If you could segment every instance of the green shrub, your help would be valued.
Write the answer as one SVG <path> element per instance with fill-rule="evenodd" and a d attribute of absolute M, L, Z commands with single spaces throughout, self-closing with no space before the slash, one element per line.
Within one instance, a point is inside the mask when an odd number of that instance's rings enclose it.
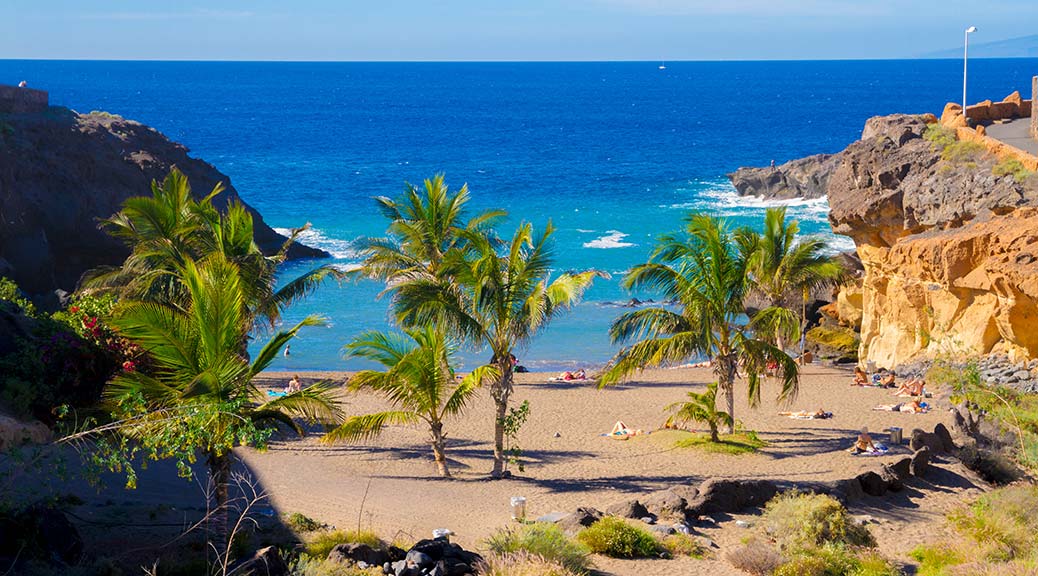
<path fill-rule="evenodd" d="M 864 551 L 840 544 L 827 544 L 823 546 L 802 550 L 774 572 L 774 576 L 900 576 L 900 570 L 891 563 L 874 552 Z"/>
<path fill-rule="evenodd" d="M 765 507 L 764 517 L 768 531 L 778 542 L 783 549 L 796 550 L 809 549 L 827 544 L 841 544 L 870 547 L 875 546 L 875 540 L 867 528 L 854 522 L 849 516 L 844 506 L 830 496 L 815 494 L 807 494 L 791 491 L 776 496 Z"/>
<path fill-rule="evenodd" d="M 672 557 L 683 556 L 687 556 L 697 558 L 702 558 L 705 554 L 704 548 L 696 538 L 690 535 L 682 533 L 676 533 L 667 536 L 662 539 L 662 546 Z"/>
<path fill-rule="evenodd" d="M 825 356 L 833 356 L 845 361 L 857 361 L 860 342 L 858 334 L 853 329 L 845 327 L 818 326 L 809 330 L 805 336 L 805 340 L 820 347 Z"/>
<path fill-rule="evenodd" d="M 933 143 L 938 148 L 943 149 L 955 143 L 957 139 L 955 130 L 943 126 L 938 123 L 934 123 L 928 125 L 924 131 L 923 136 L 924 139 Z"/>
<path fill-rule="evenodd" d="M 537 523 L 501 529 L 491 536 L 485 542 L 487 549 L 502 556 L 523 552 L 563 566 L 569 571 L 576 574 L 586 574 L 590 569 L 589 548 L 580 542 L 576 542 L 567 537 L 559 527 L 553 524 Z"/>
<path fill-rule="evenodd" d="M 286 519 L 286 523 L 289 528 L 295 532 L 313 532 L 322 529 L 324 525 L 300 513 L 296 512 L 289 515 Z"/>
<path fill-rule="evenodd" d="M 0 276 L 0 301 L 7 301 L 12 303 L 21 309 L 22 313 L 31 317 L 36 316 L 36 311 L 35 307 L 22 293 L 15 282 L 5 277 Z"/>
<path fill-rule="evenodd" d="M 919 546 L 912 550 L 909 554 L 913 559 L 920 563 L 916 576 L 944 576 L 947 567 L 960 564 L 964 561 L 959 552 L 950 546 L 942 545 L 934 545 L 930 546 Z"/>
<path fill-rule="evenodd" d="M 956 141 L 943 149 L 941 156 L 943 160 L 956 164 L 968 163 L 975 160 L 986 150 L 982 144 L 970 141 Z"/>
<path fill-rule="evenodd" d="M 336 530 L 332 531 L 322 531 L 315 534 L 305 545 L 306 554 L 312 558 L 321 559 L 326 558 L 331 550 L 337 545 L 345 543 L 359 543 L 366 544 L 374 548 L 383 548 L 384 544 L 374 532 L 364 530 L 358 531 L 351 531 Z"/>
<path fill-rule="evenodd" d="M 1019 184 L 1023 182 L 1034 173 L 1029 170 L 1018 160 L 1014 158 L 1008 158 L 1001 161 L 993 167 L 992 172 L 995 176 L 1001 176 L 1012 175 Z"/>
<path fill-rule="evenodd" d="M 664 551 L 658 540 L 648 531 L 616 517 L 608 516 L 578 533 L 577 539 L 588 547 L 592 552 L 618 558 L 642 558 L 657 557 Z"/>
<path fill-rule="evenodd" d="M 560 563 L 553 561 L 525 552 L 517 552 L 506 554 L 491 553 L 484 556 L 484 561 L 477 566 L 477 573 L 481 576 L 578 576 L 586 572 L 573 572 Z"/>

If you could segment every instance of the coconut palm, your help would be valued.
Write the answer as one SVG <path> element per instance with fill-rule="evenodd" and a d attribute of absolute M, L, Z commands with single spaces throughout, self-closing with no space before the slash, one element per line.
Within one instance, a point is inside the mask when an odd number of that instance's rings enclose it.
<path fill-rule="evenodd" d="M 85 285 L 89 288 L 113 291 L 125 298 L 165 302 L 181 302 L 187 293 L 178 275 L 186 260 L 199 260 L 217 252 L 238 267 L 249 318 L 271 327 L 276 325 L 285 307 L 310 292 L 327 277 L 339 273 L 330 266 L 319 267 L 277 288 L 276 269 L 285 259 L 289 247 L 307 227 L 295 229 L 277 253 L 266 256 L 255 243 L 253 217 L 239 201 L 230 202 L 222 213 L 212 202 L 225 188 L 218 183 L 210 193 L 196 201 L 187 177 L 174 167 L 162 183 L 152 182 L 152 195 L 126 199 L 120 212 L 102 222 L 101 226 L 111 235 L 123 241 L 132 251 L 121 267 L 95 270 Z"/>
<path fill-rule="evenodd" d="M 496 376 L 496 370 L 489 366 L 479 367 L 460 380 L 456 379 L 451 366 L 455 348 L 444 334 L 431 326 L 409 330 L 403 334 L 372 331 L 360 335 L 345 347 L 349 355 L 377 362 L 386 367 L 385 371 L 365 370 L 350 378 L 349 385 L 352 390 L 368 389 L 383 395 L 399 409 L 348 418 L 344 423 L 324 436 L 326 442 L 362 440 L 377 435 L 389 424 L 411 424 L 424 421 L 429 427 L 431 444 L 439 474 L 446 479 L 451 477 L 446 457 L 445 446 L 446 435 L 443 429 L 445 419 L 461 414 L 468 402 L 484 382 Z"/>
<path fill-rule="evenodd" d="M 749 267 L 753 290 L 762 296 L 767 305 L 768 312 L 755 315 L 755 323 L 761 332 L 774 335 L 774 342 L 778 348 L 784 350 L 786 344 L 800 335 L 806 320 L 806 300 L 812 289 L 837 282 L 843 276 L 843 270 L 839 263 L 823 253 L 826 244 L 821 238 L 799 237 L 799 221 L 786 221 L 786 207 L 766 209 L 763 234 L 753 234 L 748 236 L 753 246 Z M 796 300 L 800 300 L 799 315 L 791 308 Z"/>
<path fill-rule="evenodd" d="M 497 376 L 490 385 L 490 393 L 495 403 L 495 424 L 493 477 L 502 477 L 507 456 L 504 447 L 504 425 L 513 388 L 514 352 L 523 348 L 554 318 L 578 302 L 595 277 L 609 277 L 599 271 L 568 272 L 551 279 L 554 260 L 551 240 L 554 230 L 550 222 L 541 235 L 536 235 L 530 223 L 520 224 L 508 244 L 501 248 L 493 238 L 485 234 L 466 232 L 467 250 L 454 252 L 443 263 L 443 270 L 457 289 L 446 289 L 441 282 L 416 279 L 400 285 L 397 290 L 398 307 L 404 318 L 416 323 L 440 323 L 473 342 L 489 347 L 492 365 L 497 369 Z"/>
<path fill-rule="evenodd" d="M 734 423 L 732 417 L 729 413 L 716 409 L 716 395 L 719 383 L 715 382 L 708 385 L 704 392 L 698 393 L 691 391 L 687 393 L 689 400 L 672 404 L 666 407 L 665 411 L 672 413 L 666 423 L 667 427 L 692 421 L 708 424 L 710 432 L 710 441 L 719 442 L 718 430 L 720 425 L 730 426 Z"/>
<path fill-rule="evenodd" d="M 312 316 L 270 338 L 251 363 L 241 352 L 241 343 L 253 326 L 247 304 L 248 292 L 238 266 L 218 253 L 199 261 L 187 258 L 175 272 L 184 297 L 180 303 L 122 300 L 110 322 L 119 334 L 145 349 L 152 369 L 147 372 L 133 371 L 120 373 L 105 387 L 104 396 L 123 435 L 136 441 L 130 457 L 139 452 L 151 459 L 175 458 L 185 474 L 199 451 L 204 454 L 212 489 L 215 531 L 219 544 L 224 540 L 232 448 L 240 444 L 262 447 L 277 427 L 287 427 L 301 434 L 303 430 L 293 417 L 333 424 L 341 421 L 340 409 L 324 384 L 271 399 L 257 389 L 252 380 L 265 369 L 302 327 L 321 324 L 321 319 Z"/>
<path fill-rule="evenodd" d="M 748 267 L 753 245 L 746 230 L 730 231 L 724 219 L 692 213 L 686 219 L 683 233 L 662 235 L 648 263 L 635 266 L 622 281 L 625 288 L 632 289 L 647 289 L 661 292 L 666 300 L 675 302 L 680 310 L 663 307 L 650 307 L 622 314 L 613 324 L 610 331 L 613 342 L 626 344 L 641 337 L 638 342 L 626 346 L 613 358 L 599 381 L 602 386 L 618 383 L 640 369 L 687 361 L 697 356 L 711 357 L 727 405 L 727 413 L 734 418 L 734 384 L 740 365 L 745 372 L 749 385 L 748 394 L 751 405 L 758 405 L 760 397 L 760 374 L 769 363 L 777 364 L 781 382 L 780 398 L 789 398 L 796 394 L 798 379 L 797 366 L 791 358 L 778 348 L 755 336 L 752 323 L 745 321 L 745 299 L 750 286 Z M 735 430 L 733 421 L 727 425 L 729 434 Z"/>

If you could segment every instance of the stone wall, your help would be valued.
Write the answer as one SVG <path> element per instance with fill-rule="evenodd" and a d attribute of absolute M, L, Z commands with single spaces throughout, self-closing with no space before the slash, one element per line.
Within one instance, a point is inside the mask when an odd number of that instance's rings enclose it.
<path fill-rule="evenodd" d="M 1032 79 L 1032 90 L 1031 123 L 1031 134 L 1032 138 L 1038 139 L 1038 104 L 1035 103 L 1038 102 L 1038 76 L 1034 76 Z"/>
<path fill-rule="evenodd" d="M 1030 118 L 1034 130 L 1036 107 L 1033 100 L 1023 100 L 1018 92 L 1014 92 L 1000 102 L 984 101 L 966 108 L 967 117 L 962 116 L 962 107 L 956 103 L 947 103 L 940 119 L 942 125 L 955 129 L 958 140 L 975 142 L 981 144 L 993 155 L 1000 160 L 1015 159 L 1021 162 L 1028 170 L 1038 171 L 1038 157 L 1023 150 L 986 135 L 983 124 L 1003 120 Z M 1034 88 L 1038 92 L 1038 85 Z"/>
<path fill-rule="evenodd" d="M 48 92 L 44 91 L 5 85 L 0 85 L 0 113 L 31 113 L 44 111 L 48 108 L 49 102 Z"/>

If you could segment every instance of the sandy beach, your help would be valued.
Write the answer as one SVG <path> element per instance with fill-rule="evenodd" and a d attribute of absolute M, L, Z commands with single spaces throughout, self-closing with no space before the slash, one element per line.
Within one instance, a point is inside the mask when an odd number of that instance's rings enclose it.
<path fill-rule="evenodd" d="M 746 401 L 744 382 L 737 382 L 736 419 L 743 427 L 756 432 L 769 444 L 757 453 L 740 455 L 713 454 L 694 448 L 675 448 L 680 431 L 653 432 L 666 420 L 661 409 L 691 390 L 700 390 L 713 379 L 710 369 L 694 368 L 647 371 L 626 385 L 600 390 L 589 384 L 547 382 L 548 374 L 518 374 L 513 405 L 529 400 L 532 412 L 520 435 L 526 469 L 507 480 L 489 481 L 492 421 L 490 397 L 482 394 L 462 417 L 447 424 L 449 460 L 456 478 L 450 481 L 438 479 L 427 442 L 427 431 L 419 427 L 390 426 L 377 440 L 355 445 L 322 445 L 314 434 L 301 441 L 275 441 L 265 453 L 247 450 L 238 451 L 282 513 L 299 512 L 341 528 L 370 527 L 389 539 L 398 533 L 415 538 L 425 537 L 435 528 L 450 528 L 460 544 L 479 548 L 480 540 L 510 521 L 509 497 L 526 496 L 530 517 L 588 506 L 602 509 L 615 502 L 678 484 L 698 483 L 709 477 L 768 478 L 797 481 L 847 478 L 882 461 L 891 461 L 910 453 L 906 444 L 881 457 L 854 457 L 847 452 L 858 430 L 866 425 L 881 440 L 887 427 L 900 426 L 907 436 L 914 427 L 929 429 L 950 419 L 945 411 L 912 414 L 872 411 L 873 406 L 897 401 L 887 389 L 850 387 L 851 375 L 845 370 L 809 364 L 803 371 L 798 397 L 787 406 L 775 403 L 776 383 L 766 383 L 760 407 L 751 408 Z M 942 533 L 944 513 L 961 502 L 963 491 L 977 491 L 958 464 L 946 464 L 935 480 L 915 485 L 892 497 L 867 498 L 851 507 L 854 514 L 869 514 L 879 523 L 872 527 L 883 552 L 902 561 L 907 550 Z M 720 546 L 709 560 L 637 561 L 595 560 L 600 569 L 616 574 L 739 574 L 724 559 L 724 548 L 737 544 L 747 531 L 726 518 L 718 527 L 700 530 Z M 346 413 L 361 414 L 384 408 L 383 400 L 368 394 L 346 394 Z M 623 442 L 603 436 L 618 419 L 647 433 Z M 820 408 L 835 414 L 829 420 L 796 420 L 778 415 L 781 410 L 815 410 Z M 347 373 L 301 373 L 305 383 L 325 379 L 345 381 Z M 265 373 L 260 385 L 281 387 L 291 374 Z"/>

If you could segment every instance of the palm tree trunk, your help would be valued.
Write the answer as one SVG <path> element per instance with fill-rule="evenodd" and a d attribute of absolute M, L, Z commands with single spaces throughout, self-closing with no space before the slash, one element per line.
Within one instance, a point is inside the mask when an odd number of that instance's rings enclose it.
<path fill-rule="evenodd" d="M 716 443 L 719 442 L 718 427 L 716 421 L 709 422 L 711 443 L 712 442 Z"/>
<path fill-rule="evenodd" d="M 720 385 L 725 397 L 728 415 L 732 417 L 727 427 L 727 434 L 734 434 L 734 385 L 737 357 L 731 354 L 718 354 Z"/>
<path fill-rule="evenodd" d="M 442 431 L 443 423 L 438 421 L 430 423 L 430 427 L 432 438 L 432 447 L 437 468 L 439 475 L 444 478 L 452 478 L 448 466 L 445 454 L 445 438 Z"/>
<path fill-rule="evenodd" d="M 210 505 L 210 515 L 208 523 L 208 527 L 210 542 L 216 548 L 209 551 L 219 560 L 219 556 L 224 553 L 227 545 L 228 513 L 227 506 L 229 498 L 229 489 L 231 462 L 231 453 L 218 454 L 211 451 L 207 459 L 207 464 L 210 484 L 212 491 Z"/>
<path fill-rule="evenodd" d="M 491 394 L 494 400 L 496 409 L 495 416 L 494 445 L 494 461 L 492 473 L 492 478 L 499 478 L 503 476 L 506 458 L 504 444 L 504 423 L 507 416 L 508 404 L 513 385 L 513 366 L 509 355 L 505 354 L 497 361 L 500 377 L 492 389 Z"/>

